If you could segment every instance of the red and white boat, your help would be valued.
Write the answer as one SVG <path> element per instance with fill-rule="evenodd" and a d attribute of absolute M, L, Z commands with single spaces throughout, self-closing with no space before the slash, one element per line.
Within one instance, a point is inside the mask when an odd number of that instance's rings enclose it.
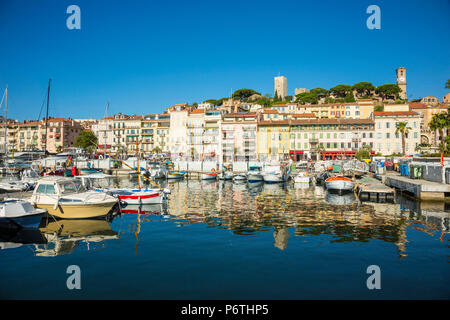
<path fill-rule="evenodd" d="M 327 189 L 331 191 L 335 191 L 340 193 L 353 191 L 354 187 L 354 183 L 352 179 L 342 176 L 335 176 L 329 178 L 325 180 L 325 185 Z"/>
<path fill-rule="evenodd" d="M 201 180 L 216 180 L 217 178 L 217 173 L 214 171 L 210 171 L 212 172 L 204 172 L 200 173 L 201 175 Z"/>
<path fill-rule="evenodd" d="M 135 189 L 110 189 L 106 191 L 115 196 L 120 200 L 125 202 L 130 205 L 137 204 L 137 205 L 144 204 L 157 204 L 162 203 L 167 194 L 171 192 L 167 189 L 147 189 L 143 190 Z"/>

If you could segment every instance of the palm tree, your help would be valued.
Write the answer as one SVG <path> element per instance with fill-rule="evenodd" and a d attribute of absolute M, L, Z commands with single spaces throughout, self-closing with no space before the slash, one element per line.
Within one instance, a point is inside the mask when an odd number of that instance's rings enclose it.
<path fill-rule="evenodd" d="M 433 116 L 431 121 L 429 122 L 429 126 L 434 132 L 439 131 L 439 135 L 442 139 L 441 143 L 444 143 L 444 133 L 443 135 L 444 129 L 450 128 L 450 119 L 448 114 L 446 113 L 438 113 Z M 437 142 L 437 139 L 435 135 L 435 139 Z"/>
<path fill-rule="evenodd" d="M 396 134 L 400 132 L 402 137 L 402 147 L 403 155 L 407 154 L 406 153 L 405 146 L 405 138 L 411 129 L 412 128 L 408 127 L 406 122 L 398 122 L 396 125 L 396 130 L 395 132 Z"/>

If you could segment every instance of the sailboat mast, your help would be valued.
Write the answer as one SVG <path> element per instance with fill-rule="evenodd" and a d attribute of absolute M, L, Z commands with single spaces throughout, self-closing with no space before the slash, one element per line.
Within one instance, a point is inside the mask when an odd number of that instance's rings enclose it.
<path fill-rule="evenodd" d="M 51 79 L 49 79 L 48 87 L 47 98 L 46 116 L 45 123 L 45 144 L 44 153 L 47 154 L 47 139 L 48 121 L 48 111 L 49 107 L 50 89 Z"/>
<path fill-rule="evenodd" d="M 4 131 L 5 129 L 5 135 L 4 139 L 5 139 L 4 143 L 5 157 L 6 160 L 7 156 L 7 99 L 8 87 L 6 87 L 5 92 L 5 116 L 4 120 L 5 126 Z"/>

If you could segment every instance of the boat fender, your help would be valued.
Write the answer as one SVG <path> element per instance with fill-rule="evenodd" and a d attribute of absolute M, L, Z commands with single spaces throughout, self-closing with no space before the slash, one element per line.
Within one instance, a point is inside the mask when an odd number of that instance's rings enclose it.
<path fill-rule="evenodd" d="M 165 194 L 171 194 L 171 190 L 167 188 L 164 188 L 163 191 Z"/>

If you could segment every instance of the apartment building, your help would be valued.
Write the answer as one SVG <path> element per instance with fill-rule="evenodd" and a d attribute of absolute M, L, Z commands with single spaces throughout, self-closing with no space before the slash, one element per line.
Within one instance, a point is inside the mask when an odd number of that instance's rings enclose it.
<path fill-rule="evenodd" d="M 97 152 L 112 152 L 112 149 L 114 136 L 113 132 L 114 118 L 113 116 L 109 116 L 98 120 L 97 122 L 92 124 L 91 130 L 96 136 L 98 140 L 98 145 Z"/>
<path fill-rule="evenodd" d="M 141 123 L 141 138 L 140 138 L 142 150 L 146 153 L 151 153 L 155 151 L 159 151 L 165 153 L 169 153 L 169 138 L 170 118 L 170 114 L 152 114 L 143 116 Z"/>
<path fill-rule="evenodd" d="M 68 151 L 75 146 L 75 140 L 80 134 L 83 129 L 80 123 L 72 119 L 60 118 L 49 118 L 47 122 L 47 131 L 46 128 L 45 121 L 42 121 L 40 127 L 40 137 L 41 145 L 40 149 L 44 150 L 45 149 L 50 153 L 56 153 Z M 47 138 L 46 135 L 46 130 L 47 132 Z"/>
<path fill-rule="evenodd" d="M 135 115 L 131 115 L 124 121 L 125 127 L 124 126 L 126 150 L 128 154 L 135 154 L 137 149 L 137 148 L 141 148 L 140 143 L 141 145 L 141 126 L 142 116 Z"/>
<path fill-rule="evenodd" d="M 39 139 L 39 129 L 42 122 L 36 121 L 26 121 L 17 124 L 18 128 L 17 133 L 17 138 L 16 143 L 15 150 L 20 151 L 27 151 L 40 150 L 41 147 Z"/>
<path fill-rule="evenodd" d="M 224 163 L 232 161 L 247 161 L 256 160 L 257 156 L 256 146 L 257 118 L 257 113 L 231 113 L 223 115 L 222 121 L 220 123 L 220 129 L 219 131 L 221 136 L 222 150 L 221 149 L 222 159 Z"/>
<path fill-rule="evenodd" d="M 188 156 L 188 150 L 187 146 L 188 138 L 187 125 L 189 113 L 187 109 L 178 108 L 173 111 L 169 111 L 170 117 L 169 142 L 169 151 L 172 158 L 175 159 Z"/>
<path fill-rule="evenodd" d="M 111 151 L 114 153 L 125 153 L 127 152 L 127 148 L 125 130 L 125 122 L 129 117 L 130 116 L 120 113 L 113 115 L 113 120 L 112 135 L 113 139 Z"/>
<path fill-rule="evenodd" d="M 405 122 L 410 129 L 409 133 L 406 136 L 405 149 L 406 155 L 412 155 L 416 153 L 416 148 L 420 143 L 420 128 L 421 118 L 419 114 L 413 111 L 386 111 L 382 112 L 375 112 L 373 117 L 375 124 L 376 135 L 374 143 L 374 150 L 384 155 L 389 155 L 395 153 L 402 153 L 402 138 L 400 133 L 396 133 L 397 125 L 400 122 Z"/>

